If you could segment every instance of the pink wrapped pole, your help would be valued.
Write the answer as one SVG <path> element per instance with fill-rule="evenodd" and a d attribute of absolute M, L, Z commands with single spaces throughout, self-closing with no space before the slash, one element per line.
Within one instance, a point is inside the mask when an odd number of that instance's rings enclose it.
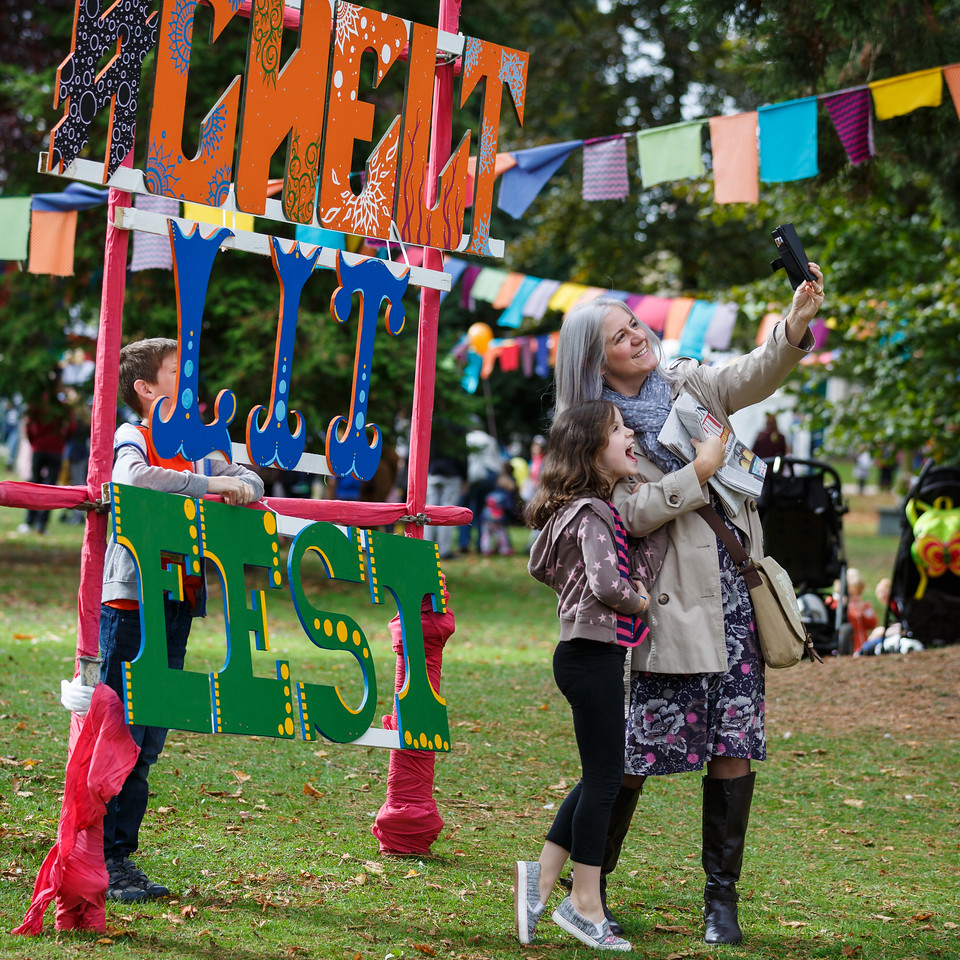
<path fill-rule="evenodd" d="M 403 854 L 427 854 L 444 825 L 433 796 L 435 753 L 427 750 L 392 750 L 389 765 L 386 799 L 378 814 L 371 833 L 378 839 L 380 853 Z M 428 676 L 433 689 L 439 693 L 443 646 L 455 630 L 455 617 L 448 605 L 446 613 L 433 612 L 431 600 L 424 599 L 421 609 L 421 616 Z M 402 653 L 402 629 L 399 615 L 391 620 L 389 626 L 397 659 L 396 690 L 401 689 L 405 680 L 404 661 Z M 399 729 L 395 713 L 383 718 L 384 729 Z"/>
<path fill-rule="evenodd" d="M 402 853 L 427 853 L 443 825 L 433 797 L 435 756 L 433 752 L 392 750 L 389 765 L 387 799 L 378 814 L 372 831 L 379 841 L 381 852 Z M 439 291 L 423 287 L 421 294 L 415 385 L 413 401 L 407 506 L 408 514 L 415 517 L 425 512 L 427 478 L 434 399 L 438 320 L 440 301 Z M 427 174 L 427 203 L 436 204 L 438 175 L 451 154 L 454 68 L 452 64 L 437 65 L 431 128 L 433 133 Z M 434 690 L 439 691 L 443 646 L 453 631 L 453 613 L 436 614 L 426 601 L 422 616 L 427 672 Z M 454 34 L 458 33 L 461 0 L 440 0 L 438 29 Z M 401 690 L 405 677 L 399 618 L 390 623 L 394 649 L 397 653 L 396 690 Z M 429 269 L 442 270 L 443 262 L 440 250 L 426 248 L 423 266 Z M 412 522 L 406 525 L 406 535 L 423 538 L 423 526 Z M 395 718 L 385 718 L 384 725 L 396 729 Z"/>

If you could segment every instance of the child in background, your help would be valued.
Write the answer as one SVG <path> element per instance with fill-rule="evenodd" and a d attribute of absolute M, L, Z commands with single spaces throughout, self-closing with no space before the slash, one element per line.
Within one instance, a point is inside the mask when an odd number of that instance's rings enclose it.
<path fill-rule="evenodd" d="M 633 431 L 626 428 L 615 404 L 599 400 L 573 406 L 557 417 L 550 436 L 536 493 L 526 509 L 526 521 L 542 531 L 534 545 L 528 567 L 531 574 L 557 591 L 560 639 L 553 658 L 554 680 L 570 704 L 582 771 L 581 779 L 561 805 L 537 861 L 517 861 L 515 873 L 515 906 L 517 933 L 521 943 L 532 943 L 534 930 L 568 857 L 574 865 L 572 890 L 551 916 L 561 928 L 595 949 L 629 951 L 631 943 L 610 933 L 600 894 L 600 876 L 610 811 L 623 777 L 625 736 L 623 675 L 626 647 L 641 641 L 647 632 L 638 615 L 649 608 L 644 586 L 630 571 L 625 534 L 617 512 L 608 499 L 617 480 L 634 476 Z M 654 577 L 663 558 L 652 549 L 642 576 Z"/>
<path fill-rule="evenodd" d="M 147 425 L 121 424 L 115 435 L 112 481 L 190 497 L 219 494 L 227 504 L 246 505 L 263 497 L 263 482 L 249 469 L 220 460 L 188 461 L 180 456 L 164 460 L 157 455 Z M 149 792 L 148 776 L 164 745 L 167 729 L 130 724 L 129 731 L 142 752 L 118 795 L 109 802 L 104 819 L 104 853 L 109 880 L 106 897 L 118 901 L 138 901 L 170 895 L 166 886 L 153 882 L 130 859 L 139 844 L 139 829 L 147 807 Z M 127 549 L 112 541 L 106 546 L 100 627 L 101 682 L 108 684 L 123 699 L 122 663 L 137 658 L 141 644 L 138 578 L 135 562 Z M 155 337 L 129 344 L 121 350 L 119 364 L 119 391 L 122 400 L 144 419 L 148 418 L 154 401 L 162 398 L 161 414 L 166 413 L 177 386 L 177 341 Z M 205 590 L 202 576 L 184 576 L 184 601 L 164 597 L 169 667 L 182 670 L 193 616 L 205 616 Z"/>
<path fill-rule="evenodd" d="M 513 516 L 516 501 L 517 487 L 510 461 L 504 463 L 498 476 L 493 490 L 486 495 L 482 512 L 482 521 L 480 543 L 480 550 L 483 555 L 489 556 L 495 553 L 505 556 L 513 554 L 508 533 L 508 525 Z"/>

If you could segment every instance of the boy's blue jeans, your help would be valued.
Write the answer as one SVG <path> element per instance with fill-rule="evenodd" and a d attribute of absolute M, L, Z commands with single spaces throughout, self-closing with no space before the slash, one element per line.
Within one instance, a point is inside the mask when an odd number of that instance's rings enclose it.
<path fill-rule="evenodd" d="M 125 781 L 120 793 L 108 803 L 104 821 L 104 859 L 118 859 L 132 854 L 137 849 L 139 829 L 147 807 L 149 792 L 148 778 L 149 770 L 161 753 L 167 732 L 166 728 L 130 724 L 130 734 L 141 750 L 137 762 Z M 101 660 L 101 680 L 124 698 L 122 662 L 136 659 L 141 645 L 140 609 L 122 610 L 103 605 L 101 609 L 99 640 Z M 182 669 L 192 620 L 189 603 L 166 599 L 165 603 L 168 661 L 169 668 Z"/>

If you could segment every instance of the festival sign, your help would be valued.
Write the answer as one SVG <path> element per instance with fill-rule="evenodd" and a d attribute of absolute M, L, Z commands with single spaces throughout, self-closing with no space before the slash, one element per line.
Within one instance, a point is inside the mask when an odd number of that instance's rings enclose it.
<path fill-rule="evenodd" d="M 298 13 L 278 0 L 253 0 L 246 13 L 236 0 L 205 0 L 212 9 L 212 45 L 235 16 L 250 15 L 245 72 L 224 78 L 224 93 L 207 110 L 193 157 L 182 149 L 197 0 L 166 0 L 158 13 L 145 0 L 121 0 L 104 11 L 97 0 L 77 3 L 73 48 L 58 70 L 55 101 L 65 112 L 51 132 L 45 165 L 48 172 L 285 222 L 487 256 L 502 253 L 502 242 L 489 237 L 495 162 L 504 91 L 522 124 L 528 55 L 345 2 L 303 0 Z M 306 594 L 300 572 L 305 556 L 319 557 L 328 579 L 367 584 L 372 605 L 395 603 L 401 627 L 404 682 L 396 694 L 397 733 L 370 742 L 413 750 L 442 751 L 450 748 L 446 706 L 428 677 L 421 618 L 424 609 L 446 611 L 437 547 L 420 539 L 323 522 L 302 522 L 281 570 L 277 515 L 269 510 L 237 507 L 108 483 L 114 540 L 129 550 L 138 569 L 142 634 L 140 655 L 124 666 L 127 722 L 207 732 L 354 742 L 369 732 L 377 704 L 377 678 L 368 641 L 355 618 Z M 205 236 L 196 222 L 129 209 L 116 211 L 115 226 L 169 235 L 174 263 L 178 331 L 177 384 L 164 414 L 158 399 L 147 416 L 151 442 L 160 458 L 234 457 L 228 429 L 239 411 L 232 390 L 219 391 L 209 423 L 200 417 L 199 398 L 204 305 L 219 250 L 228 247 L 271 256 L 281 292 L 269 398 L 246 414 L 246 455 L 253 466 L 303 470 L 307 426 L 290 393 L 299 301 L 317 263 L 336 267 L 339 284 L 331 300 L 332 321 L 357 328 L 353 386 L 349 403 L 326 429 L 325 473 L 369 480 L 381 461 L 382 433 L 368 417 L 374 348 L 381 315 L 388 335 L 401 336 L 405 319 L 402 297 L 411 281 L 432 290 L 450 289 L 449 275 L 220 226 Z M 205 568 L 221 580 L 225 628 L 223 664 L 212 673 L 169 669 L 166 658 L 164 596 L 184 597 L 184 577 L 198 575 Z M 288 662 L 276 660 L 274 677 L 257 675 L 253 653 L 269 651 L 267 591 L 288 588 L 307 643 L 321 650 L 350 651 L 363 682 L 359 703 L 346 702 L 339 687 L 308 683 L 292 676 Z M 433 162 L 438 52 L 461 58 L 460 107 L 483 89 L 470 233 L 464 234 L 471 132 L 466 132 L 441 169 Z M 361 61 L 375 60 L 374 88 L 389 71 L 406 71 L 404 106 L 368 154 L 363 188 L 355 193 L 350 178 L 354 143 L 372 143 L 376 107 L 361 95 Z M 144 171 L 131 168 L 142 61 L 153 48 L 157 53 Z M 108 110 L 108 149 L 102 165 L 81 158 L 95 116 Z M 271 158 L 285 146 L 286 162 L 280 201 L 266 196 Z M 298 29 L 298 47 L 280 64 L 284 30 Z M 247 592 L 245 573 L 260 577 L 265 589 Z"/>

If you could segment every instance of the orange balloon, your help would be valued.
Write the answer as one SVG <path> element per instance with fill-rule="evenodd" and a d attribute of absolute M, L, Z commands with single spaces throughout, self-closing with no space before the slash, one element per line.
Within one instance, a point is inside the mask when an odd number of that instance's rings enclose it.
<path fill-rule="evenodd" d="M 493 337 L 493 332 L 491 328 L 488 324 L 482 322 L 478 322 L 471 325 L 468 331 L 468 337 L 470 344 L 478 354 L 483 355 L 486 351 Z"/>

